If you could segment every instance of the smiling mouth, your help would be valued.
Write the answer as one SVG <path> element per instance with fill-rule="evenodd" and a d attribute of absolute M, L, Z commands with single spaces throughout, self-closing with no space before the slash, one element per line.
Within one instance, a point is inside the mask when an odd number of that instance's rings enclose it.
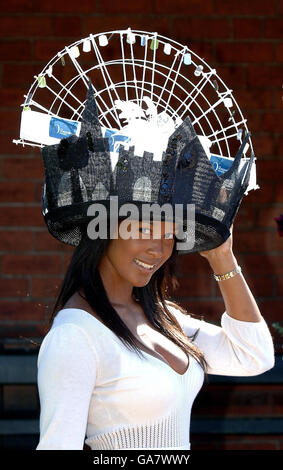
<path fill-rule="evenodd" d="M 134 261 L 136 265 L 143 268 L 148 271 L 152 271 L 156 265 L 157 264 L 151 265 L 149 265 L 143 262 L 138 259 L 135 258 Z"/>

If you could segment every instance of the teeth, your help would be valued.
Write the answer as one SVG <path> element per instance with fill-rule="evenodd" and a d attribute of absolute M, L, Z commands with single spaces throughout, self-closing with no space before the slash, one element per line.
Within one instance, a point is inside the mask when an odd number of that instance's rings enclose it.
<path fill-rule="evenodd" d="M 147 269 L 151 269 L 155 266 L 153 265 L 148 265 L 144 263 L 137 259 L 135 259 L 136 263 Z"/>

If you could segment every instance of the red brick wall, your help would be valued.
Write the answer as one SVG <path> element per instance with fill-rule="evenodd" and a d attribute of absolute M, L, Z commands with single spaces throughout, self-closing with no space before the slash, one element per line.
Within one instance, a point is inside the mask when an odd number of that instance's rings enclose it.
<path fill-rule="evenodd" d="M 245 196 L 234 224 L 234 251 L 246 279 L 275 338 L 277 353 L 282 353 L 282 339 L 270 325 L 275 321 L 282 321 L 283 277 L 283 238 L 278 235 L 274 218 L 283 212 L 283 200 L 282 77 L 283 46 L 281 42 L 283 5 L 279 0 L 252 0 L 246 1 L 224 0 L 147 0 L 141 1 L 87 0 L 73 1 L 6 0 L 1 2 L 0 25 L 0 119 L 1 123 L 0 140 L 0 337 L 41 336 L 73 249 L 55 241 L 49 234 L 41 214 L 41 190 L 44 173 L 40 152 L 12 144 L 12 138 L 19 138 L 20 105 L 36 73 L 64 46 L 92 33 L 128 27 L 155 31 L 187 45 L 215 68 L 228 87 L 232 89 L 251 131 L 257 162 L 258 183 L 262 189 Z M 190 311 L 201 314 L 209 321 L 218 322 L 224 307 L 220 292 L 205 259 L 196 254 L 179 258 L 180 287 L 176 294 Z M 231 446 L 243 448 L 249 446 L 230 436 Z M 257 446 L 258 438 L 251 445 Z"/>
<path fill-rule="evenodd" d="M 274 218 L 283 212 L 282 99 L 282 85 L 280 72 L 282 68 L 282 6 L 278 0 L 241 2 L 213 0 L 195 1 L 175 0 L 149 0 L 141 2 L 104 0 L 93 1 L 89 0 L 61 2 L 53 0 L 42 2 L 35 0 L 12 0 L 2 3 L 0 21 L 1 42 L 0 47 L 0 117 L 1 121 L 0 142 L 0 286 L 1 336 L 16 336 L 20 334 L 41 335 L 53 301 L 65 271 L 72 249 L 57 243 L 48 233 L 41 214 L 41 190 L 44 172 L 39 151 L 17 146 L 11 140 L 19 135 L 20 105 L 36 73 L 64 46 L 91 33 L 126 27 L 156 31 L 186 44 L 215 68 L 228 87 L 231 87 L 251 130 L 257 161 L 258 182 L 261 188 L 244 198 L 234 225 L 234 250 L 246 278 L 268 323 L 281 320 L 283 288 L 283 238 L 278 235 Z M 180 258 L 181 287 L 176 293 L 187 307 L 196 313 L 204 313 L 209 320 L 217 321 L 224 307 L 220 293 L 206 261 L 197 254 Z M 281 340 L 274 330 L 277 352 L 281 352 Z"/>

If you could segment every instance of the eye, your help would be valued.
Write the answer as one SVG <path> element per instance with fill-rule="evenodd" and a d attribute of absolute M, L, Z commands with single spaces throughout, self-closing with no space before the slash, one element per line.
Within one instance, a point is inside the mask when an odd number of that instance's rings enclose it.
<path fill-rule="evenodd" d="M 169 235 L 171 236 L 169 237 L 164 236 L 166 237 L 164 238 L 170 239 L 174 238 L 174 233 L 168 233 L 165 235 Z"/>
<path fill-rule="evenodd" d="M 149 230 L 150 233 L 150 228 L 146 227 L 142 227 L 138 230 L 141 232 L 145 230 Z M 145 233 L 144 231 L 143 233 Z"/>
<path fill-rule="evenodd" d="M 150 234 L 151 230 L 149 227 L 141 227 L 140 226 L 139 231 L 145 234 Z M 165 239 L 173 239 L 175 236 L 175 234 L 171 232 L 169 232 L 165 234 Z M 149 232 L 144 232 L 147 231 Z"/>

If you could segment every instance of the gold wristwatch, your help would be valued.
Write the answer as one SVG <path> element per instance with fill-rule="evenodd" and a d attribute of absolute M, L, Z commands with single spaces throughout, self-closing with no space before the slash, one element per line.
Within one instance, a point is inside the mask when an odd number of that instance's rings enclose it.
<path fill-rule="evenodd" d="M 213 275 L 214 275 L 215 280 L 219 282 L 220 281 L 228 279 L 234 277 L 234 276 L 242 271 L 240 266 L 237 266 L 235 269 L 229 272 L 222 274 L 218 275 L 214 273 Z"/>

